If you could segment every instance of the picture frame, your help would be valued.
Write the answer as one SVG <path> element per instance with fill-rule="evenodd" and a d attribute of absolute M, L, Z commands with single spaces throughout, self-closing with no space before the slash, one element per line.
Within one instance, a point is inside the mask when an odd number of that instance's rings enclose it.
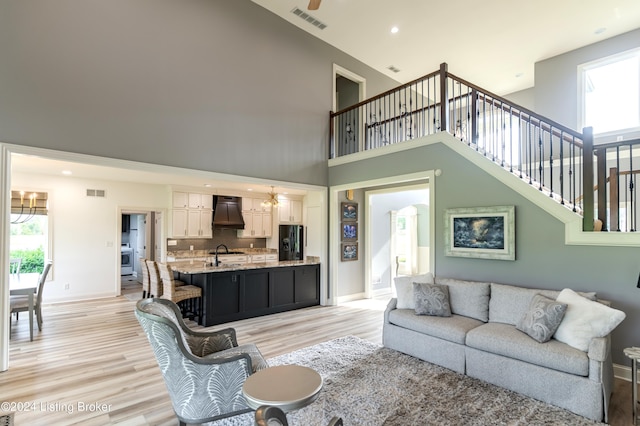
<path fill-rule="evenodd" d="M 358 242 L 352 243 L 341 243 L 341 261 L 353 261 L 358 260 Z"/>
<path fill-rule="evenodd" d="M 358 226 L 357 222 L 343 222 L 341 225 L 342 232 L 341 237 L 341 241 L 356 241 L 358 238 Z"/>
<path fill-rule="evenodd" d="M 492 207 L 459 208 L 445 210 L 445 255 L 450 256 L 513 261 L 516 259 L 515 254 L 515 206 L 496 206 Z"/>
<path fill-rule="evenodd" d="M 341 220 L 344 222 L 358 222 L 358 203 L 344 202 L 341 205 Z"/>

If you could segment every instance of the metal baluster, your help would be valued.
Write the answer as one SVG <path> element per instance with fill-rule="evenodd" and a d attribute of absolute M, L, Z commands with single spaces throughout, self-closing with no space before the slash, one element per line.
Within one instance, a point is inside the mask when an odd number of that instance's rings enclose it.
<path fill-rule="evenodd" d="M 560 190 L 561 204 L 563 205 L 565 204 L 564 195 L 564 161 L 563 163 L 564 155 L 564 131 L 561 130 L 560 134 L 559 161 L 560 166 L 559 167 L 559 178 Z"/>

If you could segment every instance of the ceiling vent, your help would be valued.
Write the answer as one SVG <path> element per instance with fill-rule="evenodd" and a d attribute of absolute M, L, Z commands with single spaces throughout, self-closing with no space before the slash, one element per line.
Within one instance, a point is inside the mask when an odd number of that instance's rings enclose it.
<path fill-rule="evenodd" d="M 391 65 L 386 68 L 395 73 L 401 72 L 400 71 L 400 69 L 399 69 L 392 65 Z"/>
<path fill-rule="evenodd" d="M 95 189 L 87 189 L 86 192 L 86 196 L 91 197 L 104 197 L 106 196 L 106 192 L 105 190 Z"/>
<path fill-rule="evenodd" d="M 294 7 L 291 11 L 293 14 L 306 21 L 313 25 L 321 30 L 323 30 L 328 26 L 315 18 L 304 11 L 296 7 Z"/>

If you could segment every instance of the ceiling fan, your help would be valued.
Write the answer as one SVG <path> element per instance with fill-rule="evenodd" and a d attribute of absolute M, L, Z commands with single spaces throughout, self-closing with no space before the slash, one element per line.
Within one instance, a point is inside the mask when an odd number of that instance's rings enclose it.
<path fill-rule="evenodd" d="M 318 10 L 319 6 L 320 6 L 321 0 L 310 0 L 308 6 L 308 10 Z"/>

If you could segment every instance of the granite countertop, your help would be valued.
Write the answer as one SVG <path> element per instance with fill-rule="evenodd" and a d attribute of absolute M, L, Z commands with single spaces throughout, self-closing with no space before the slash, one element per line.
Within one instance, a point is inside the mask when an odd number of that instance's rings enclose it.
<path fill-rule="evenodd" d="M 208 249 L 206 250 L 185 250 L 167 251 L 167 258 L 172 261 L 187 260 L 195 258 L 212 257 L 214 250 Z M 246 255 L 269 254 L 278 254 L 278 249 L 262 248 L 229 248 L 230 253 L 227 255 Z M 226 256 L 227 254 L 222 248 L 217 255 L 221 256 Z"/>
<path fill-rule="evenodd" d="M 236 264 L 223 264 L 217 267 L 203 261 L 193 260 L 179 261 L 171 262 L 171 266 L 173 270 L 182 274 L 196 274 L 218 272 L 224 272 L 256 269 L 282 267 L 309 265 L 320 264 L 319 258 L 310 256 L 306 260 L 280 261 L 256 263 Z"/>

